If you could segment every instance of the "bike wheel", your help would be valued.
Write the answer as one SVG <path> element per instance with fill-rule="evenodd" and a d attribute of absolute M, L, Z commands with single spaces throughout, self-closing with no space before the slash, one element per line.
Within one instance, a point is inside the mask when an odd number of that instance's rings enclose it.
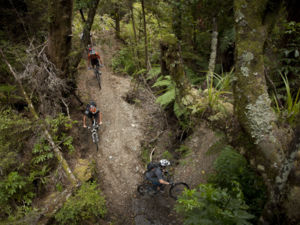
<path fill-rule="evenodd" d="M 99 71 L 97 71 L 96 76 L 100 90 L 101 90 L 101 77 L 99 73 Z"/>
<path fill-rule="evenodd" d="M 148 193 L 149 186 L 146 184 L 142 184 L 138 186 L 137 189 L 138 193 L 142 195 L 146 195 L 144 194 Z"/>
<path fill-rule="evenodd" d="M 178 195 L 179 196 L 183 193 L 184 189 L 189 189 L 189 187 L 186 183 L 180 182 L 179 183 L 175 183 L 170 189 L 169 191 L 169 195 L 174 199 L 176 200 L 178 199 Z"/>

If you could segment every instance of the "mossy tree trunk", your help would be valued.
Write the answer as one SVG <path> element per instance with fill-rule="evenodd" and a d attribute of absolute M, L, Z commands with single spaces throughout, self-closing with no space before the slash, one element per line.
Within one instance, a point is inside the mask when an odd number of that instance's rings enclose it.
<path fill-rule="evenodd" d="M 129 6 L 130 12 L 132 24 L 132 28 L 134 33 L 134 45 L 132 45 L 133 50 L 134 54 L 137 59 L 138 64 L 138 68 L 141 68 L 141 64 L 139 58 L 140 58 L 140 54 L 138 48 L 138 43 L 139 41 L 137 36 L 136 27 L 135 18 L 134 14 L 133 1 L 131 0 L 128 2 Z"/>
<path fill-rule="evenodd" d="M 214 16 L 213 21 L 213 28 L 212 32 L 211 47 L 211 51 L 210 56 L 208 70 L 207 75 L 209 78 L 210 83 L 213 79 L 214 72 L 216 63 L 217 49 L 218 38 L 218 34 L 216 18 Z"/>
<path fill-rule="evenodd" d="M 72 27 L 71 29 L 72 20 L 73 0 L 50 0 L 49 3 L 49 21 L 50 19 L 49 28 L 48 49 L 48 53 L 51 60 L 56 66 L 59 69 L 63 72 L 62 75 L 64 78 L 68 72 L 69 64 L 68 56 L 71 49 Z"/>
<path fill-rule="evenodd" d="M 73 60 L 72 67 L 73 71 L 75 71 L 82 58 L 84 51 L 84 50 L 88 45 L 90 41 L 90 32 L 93 24 L 94 18 L 96 14 L 97 8 L 100 0 L 91 0 L 89 4 L 90 4 L 90 6 L 88 12 L 88 16 L 83 29 L 83 34 L 80 47 L 79 48 L 76 55 L 75 55 Z"/>
<path fill-rule="evenodd" d="M 277 17 L 277 13 L 281 6 L 281 1 L 259 0 L 254 1 L 238 0 L 234 1 L 236 35 L 235 62 L 235 83 L 234 87 L 235 109 L 239 119 L 240 123 L 246 132 L 253 140 L 259 150 L 257 154 L 253 152 L 247 154 L 263 175 L 265 181 L 269 192 L 269 200 L 260 221 L 261 224 L 272 224 L 276 216 L 276 210 L 279 209 L 283 201 L 289 174 L 292 168 L 297 150 L 296 145 L 290 146 L 289 144 L 291 137 L 287 132 L 277 125 L 277 118 L 271 106 L 271 101 L 268 94 L 264 72 L 264 50 L 265 42 Z"/>
<path fill-rule="evenodd" d="M 121 35 L 120 37 L 120 23 L 121 19 L 120 12 L 120 5 L 118 2 L 113 4 L 114 6 L 114 11 L 113 15 L 115 22 L 115 37 L 118 39 L 120 39 Z"/>
<path fill-rule="evenodd" d="M 143 23 L 144 27 L 143 32 L 144 30 L 144 37 L 145 53 L 145 65 L 148 71 L 149 68 L 148 59 L 148 44 L 147 29 L 146 16 L 145 11 L 145 7 L 144 0 L 141 0 L 142 8 Z"/>

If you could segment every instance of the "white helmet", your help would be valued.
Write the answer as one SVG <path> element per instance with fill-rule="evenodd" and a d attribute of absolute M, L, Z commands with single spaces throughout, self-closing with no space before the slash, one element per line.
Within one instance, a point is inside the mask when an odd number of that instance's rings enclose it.
<path fill-rule="evenodd" d="M 165 167 L 171 165 L 170 161 L 169 161 L 166 159 L 162 159 L 159 161 L 160 165 L 160 166 Z"/>

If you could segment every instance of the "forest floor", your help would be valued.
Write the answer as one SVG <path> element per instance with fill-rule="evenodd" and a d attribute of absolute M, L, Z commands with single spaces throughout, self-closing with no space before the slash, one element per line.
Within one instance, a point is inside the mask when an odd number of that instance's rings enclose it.
<path fill-rule="evenodd" d="M 154 136 L 162 130 L 165 122 L 160 108 L 155 102 L 153 96 L 144 89 L 139 91 L 139 101 L 134 104 L 130 104 L 125 100 L 128 93 L 132 90 L 131 79 L 128 77 L 114 74 L 109 67 L 114 49 L 104 44 L 101 48 L 95 47 L 100 54 L 104 65 L 101 69 L 102 73 L 102 90 L 99 89 L 95 76 L 92 70 L 82 69 L 78 78 L 78 92 L 80 97 L 88 103 L 90 100 L 94 100 L 103 115 L 103 124 L 100 128 L 99 132 L 100 140 L 98 153 L 95 146 L 91 141 L 90 134 L 82 128 L 80 152 L 82 157 L 96 162 L 97 173 L 101 184 L 101 188 L 106 198 L 109 214 L 106 220 L 115 224 L 131 224 L 144 225 L 157 224 L 155 225 L 179 224 L 174 217 L 172 212 L 174 201 L 166 197 L 158 196 L 151 198 L 137 196 L 137 186 L 142 182 L 145 166 L 142 162 L 141 158 L 142 144 L 149 134 L 149 126 L 155 126 L 150 136 Z M 82 121 L 79 116 L 78 120 Z"/>

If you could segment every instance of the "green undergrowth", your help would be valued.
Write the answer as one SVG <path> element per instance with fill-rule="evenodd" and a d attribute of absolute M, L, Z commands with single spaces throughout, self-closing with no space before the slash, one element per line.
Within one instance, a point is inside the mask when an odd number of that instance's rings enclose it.
<path fill-rule="evenodd" d="M 96 183 L 92 182 L 93 183 L 84 183 L 77 192 L 66 201 L 61 209 L 55 214 L 55 219 L 58 223 L 56 224 L 67 225 L 72 224 L 76 225 L 87 224 L 95 224 L 99 218 L 103 218 L 107 213 L 106 202 L 104 196 L 99 188 L 98 188 Z"/>
<path fill-rule="evenodd" d="M 10 108 L 0 111 L 0 166 L 1 170 L 0 181 L 0 216 L 1 220 L 5 221 L 9 224 L 13 224 L 25 216 L 32 211 L 32 202 L 45 191 L 45 187 L 49 182 L 49 175 L 56 165 L 53 150 L 43 133 L 44 126 L 47 126 L 50 133 L 56 146 L 60 147 L 62 151 L 73 151 L 72 138 L 69 134 L 69 132 L 75 122 L 71 120 L 67 117 L 61 114 L 54 118 L 46 118 L 45 121 L 35 121 L 28 117 L 26 109 L 23 114 Z"/>
<path fill-rule="evenodd" d="M 223 224 L 227 225 L 240 224 L 256 224 L 257 221 L 262 211 L 267 198 L 267 193 L 262 178 L 257 175 L 249 165 L 246 159 L 230 146 L 226 144 L 222 138 L 221 138 L 219 143 L 214 146 L 210 151 L 214 152 L 218 151 L 219 155 L 213 164 L 214 172 L 208 175 L 208 184 L 200 184 L 196 189 L 186 190 L 176 203 L 176 211 L 184 216 L 184 224 Z"/>

